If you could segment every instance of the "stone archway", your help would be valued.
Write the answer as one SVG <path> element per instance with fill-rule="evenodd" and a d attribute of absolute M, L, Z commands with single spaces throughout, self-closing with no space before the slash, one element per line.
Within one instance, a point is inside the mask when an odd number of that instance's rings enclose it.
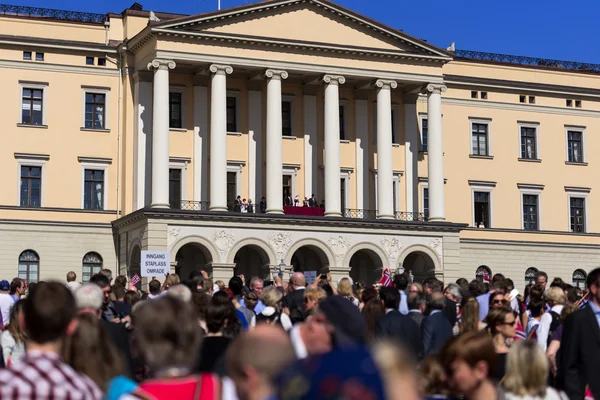
<path fill-rule="evenodd" d="M 299 272 L 316 271 L 317 276 L 327 269 L 330 265 L 330 261 L 326 253 L 320 248 L 314 245 L 305 245 L 300 247 L 292 254 L 291 261 L 291 265 L 294 271 Z"/>
<path fill-rule="evenodd" d="M 409 272 L 412 275 L 415 282 L 423 282 L 426 278 L 435 277 L 435 272 L 436 268 L 434 260 L 426 253 L 422 251 L 413 251 L 406 256 L 402 265 L 405 271 Z"/>
<path fill-rule="evenodd" d="M 383 261 L 377 253 L 369 249 L 360 249 L 351 256 L 349 264 L 350 270 L 350 276 L 355 283 L 362 282 L 366 285 L 372 285 L 376 283 L 380 280 L 383 268 Z"/>
<path fill-rule="evenodd" d="M 264 249 L 257 245 L 245 245 L 238 250 L 235 254 L 233 262 L 234 264 L 234 275 L 238 275 L 243 274 L 245 277 L 248 283 L 252 277 L 259 277 L 264 280 L 269 279 L 270 267 L 270 261 L 269 256 Z"/>
<path fill-rule="evenodd" d="M 176 263 L 176 272 L 182 280 L 186 280 L 192 272 L 199 271 L 203 269 L 211 276 L 212 274 L 212 263 L 213 261 L 211 253 L 206 247 L 198 243 L 187 243 L 178 250 L 175 257 Z"/>

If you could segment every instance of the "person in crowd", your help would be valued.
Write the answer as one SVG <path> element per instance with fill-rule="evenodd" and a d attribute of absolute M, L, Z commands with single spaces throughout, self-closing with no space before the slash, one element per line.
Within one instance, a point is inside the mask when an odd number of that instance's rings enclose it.
<path fill-rule="evenodd" d="M 464 396 L 465 400 L 481 400 L 500 399 L 499 391 L 494 383 L 490 378 L 497 364 L 497 357 L 492 340 L 487 334 L 478 332 L 469 332 L 454 337 L 445 343 L 440 353 L 440 361 L 446 370 L 447 382 L 455 394 Z"/>
<path fill-rule="evenodd" d="M 250 310 L 256 315 L 256 307 L 259 301 L 260 301 L 258 296 L 253 292 L 248 292 L 243 296 L 245 306 Z"/>
<path fill-rule="evenodd" d="M 361 313 L 363 316 L 366 323 L 366 336 L 365 338 L 368 343 L 372 343 L 376 338 L 376 331 L 377 323 L 382 316 L 385 315 L 385 309 L 381 302 L 376 298 L 368 301 L 362 308 Z"/>
<path fill-rule="evenodd" d="M 476 298 L 482 295 L 486 292 L 484 283 L 478 279 L 474 279 L 469 283 L 469 287 L 468 290 L 471 296 L 475 297 Z"/>
<path fill-rule="evenodd" d="M 222 376 L 225 372 L 224 357 L 228 347 L 231 343 L 232 339 L 223 335 L 227 324 L 230 311 L 229 307 L 225 304 L 210 304 L 206 311 L 206 320 L 207 332 L 202 341 L 199 353 L 199 363 L 195 371 L 199 373 L 216 373 Z"/>
<path fill-rule="evenodd" d="M 553 377 L 556 377 L 557 371 L 557 355 L 561 345 L 562 338 L 564 326 L 564 321 L 568 315 L 578 310 L 578 307 L 574 304 L 566 304 L 561 313 L 558 326 L 555 331 L 553 336 L 547 349 L 546 354 L 550 362 L 551 371 Z"/>
<path fill-rule="evenodd" d="M 114 303 L 110 298 L 110 296 L 112 289 L 110 283 L 110 279 L 104 274 L 99 273 L 92 276 L 89 282 L 95 284 L 103 291 L 104 297 L 102 308 L 102 318 L 110 322 L 120 323 L 120 319 L 118 314 L 115 308 Z"/>
<path fill-rule="evenodd" d="M 580 300 L 579 289 L 571 285 L 567 284 L 565 284 L 565 286 L 564 290 L 566 298 L 567 304 L 575 304 Z"/>
<path fill-rule="evenodd" d="M 131 315 L 132 309 L 130 304 L 125 303 L 125 297 L 126 293 L 125 287 L 121 286 L 122 285 L 115 284 L 112 289 L 112 293 L 114 294 L 116 300 L 112 303 L 117 314 L 121 318 L 125 318 Z"/>
<path fill-rule="evenodd" d="M 517 342 L 508 353 L 505 378 L 503 384 L 505 392 L 505 398 L 508 400 L 528 400 L 532 399 L 551 400 L 562 400 L 566 398 L 565 394 L 547 386 L 547 379 L 549 366 L 549 362 L 542 349 L 538 346 L 536 342 L 531 340 L 526 340 Z"/>
<path fill-rule="evenodd" d="M 451 324 L 442 312 L 446 304 L 446 297 L 440 292 L 433 292 L 429 299 L 429 304 L 430 314 L 423 321 L 421 327 L 421 334 L 422 338 L 421 351 L 422 356 L 426 357 L 432 354 L 437 354 L 446 340 L 453 336 L 453 329 Z"/>
<path fill-rule="evenodd" d="M 172 286 L 165 292 L 165 295 L 172 296 L 176 297 L 183 301 L 187 303 L 192 301 L 192 291 L 186 286 L 182 284 L 179 284 Z"/>
<path fill-rule="evenodd" d="M 479 304 L 475 297 L 464 297 L 461 306 L 461 320 L 459 326 L 459 333 L 463 334 L 469 332 L 478 332 L 484 329 L 485 325 L 479 319 Z"/>
<path fill-rule="evenodd" d="M 292 323 L 294 324 L 304 321 L 306 311 L 305 308 L 305 302 L 306 280 L 304 274 L 301 272 L 295 272 L 292 276 L 290 282 L 292 292 L 284 297 L 282 302 L 283 312 L 288 315 Z"/>
<path fill-rule="evenodd" d="M 114 286 L 115 285 L 119 285 L 125 288 L 128 286 L 129 282 L 126 276 L 124 275 L 120 275 L 115 278 Z"/>
<path fill-rule="evenodd" d="M 417 282 L 414 282 L 410 284 L 409 289 L 409 293 L 414 292 L 419 292 L 423 293 L 423 286 L 422 284 Z"/>
<path fill-rule="evenodd" d="M 516 335 L 517 319 L 514 312 L 508 307 L 496 308 L 491 309 L 486 319 L 487 329 L 493 341 L 495 351 L 498 355 L 496 368 L 491 376 L 496 382 L 500 382 L 504 378 L 505 372 L 506 357 L 510 349 L 507 343 L 512 343 Z"/>
<path fill-rule="evenodd" d="M 157 279 L 153 279 L 149 282 L 148 287 L 149 292 L 148 297 L 148 299 L 151 300 L 157 298 L 162 295 L 161 294 L 161 286 L 160 282 Z"/>
<path fill-rule="evenodd" d="M 259 300 L 255 307 L 253 311 L 257 314 L 261 313 L 265 306 L 260 299 L 264 286 L 264 281 L 260 278 L 254 277 L 250 280 L 249 287 L 250 291 L 254 292 L 258 296 Z M 245 299 L 244 301 L 240 301 L 240 305 L 245 306 Z"/>
<path fill-rule="evenodd" d="M 551 310 L 542 316 L 536 333 L 538 342 L 545 352 L 559 323 L 560 315 L 566 301 L 566 297 L 562 288 L 556 286 L 550 288 L 547 292 L 546 297 L 546 301 Z"/>
<path fill-rule="evenodd" d="M 420 340 L 419 329 L 416 323 L 410 318 L 402 314 L 398 311 L 400 296 L 397 289 L 390 287 L 382 287 L 380 290 L 380 297 L 382 305 L 386 310 L 386 314 L 380 318 L 376 325 L 376 337 L 380 339 L 388 339 L 398 342 L 412 352 L 413 357 L 417 360 L 420 347 Z"/>
<path fill-rule="evenodd" d="M 424 314 L 427 304 L 427 300 L 425 296 L 422 292 L 410 292 L 407 297 L 407 301 L 409 310 L 408 317 L 412 319 L 416 323 L 420 330 L 424 318 Z"/>
<path fill-rule="evenodd" d="M 515 287 L 514 283 L 512 279 L 507 278 L 505 281 L 507 285 L 507 291 L 506 289 L 507 297 L 507 301 L 509 301 L 511 309 L 517 313 L 518 314 L 520 314 L 520 310 L 519 303 L 517 297 L 519 293 L 517 289 L 515 289 Z"/>
<path fill-rule="evenodd" d="M 72 292 L 78 288 L 81 284 L 77 282 L 76 283 L 77 278 L 77 274 L 73 271 L 69 271 L 66 276 L 67 283 L 66 285 Z"/>
<path fill-rule="evenodd" d="M 201 272 L 203 271 L 192 271 L 189 275 L 189 280 L 195 282 L 197 290 L 202 291 L 204 290 L 204 282 L 205 278 L 203 273 Z"/>
<path fill-rule="evenodd" d="M 588 305 L 568 316 L 564 322 L 562 337 L 558 361 L 558 385 L 563 388 L 570 399 L 574 400 L 583 399 L 588 387 L 592 398 L 600 399 L 600 349 L 600 267 L 589 272 L 586 283 L 589 293 Z"/>
<path fill-rule="evenodd" d="M 210 279 L 205 278 L 204 289 L 205 293 L 210 296 L 213 296 L 215 292 L 215 286 L 212 280 Z"/>
<path fill-rule="evenodd" d="M 123 301 L 124 303 L 130 305 L 132 308 L 139 300 L 140 302 L 140 297 L 138 291 L 128 290 L 125 294 Z"/>
<path fill-rule="evenodd" d="M 194 375 L 193 370 L 200 350 L 201 334 L 196 314 L 191 305 L 171 296 L 163 296 L 155 300 L 144 302 L 134 313 L 135 336 L 142 356 L 150 371 L 152 378 L 141 383 L 134 393 L 136 398 L 150 398 L 156 400 L 179 399 L 198 399 L 201 393 L 203 399 L 220 399 L 221 389 L 220 381 L 216 375 L 208 374 Z"/>
<path fill-rule="evenodd" d="M 226 365 L 228 375 L 234 383 L 238 400 L 266 400 L 274 398 L 276 391 L 276 378 L 296 358 L 289 336 L 280 329 L 266 325 L 261 325 L 252 331 L 241 335 L 238 339 L 231 344 L 226 355 Z"/>
<path fill-rule="evenodd" d="M 242 312 L 236 309 L 227 293 L 225 292 L 218 292 L 211 298 L 209 307 L 223 304 L 227 307 L 228 313 L 227 318 L 228 322 L 225 327 L 223 333 L 226 336 L 232 338 L 236 338 L 242 330 L 248 328 L 248 324 Z"/>
<path fill-rule="evenodd" d="M 407 302 L 407 295 L 406 291 L 408 286 L 408 279 L 406 274 L 395 274 L 393 280 L 393 286 L 399 291 L 400 295 L 400 301 L 399 312 L 404 315 L 408 315 L 409 309 Z"/>
<path fill-rule="evenodd" d="M 161 291 L 165 291 L 169 289 L 169 288 L 179 284 L 181 281 L 180 282 L 180 277 L 176 274 L 171 274 L 167 275 L 161 289 Z"/>
<path fill-rule="evenodd" d="M 226 289 L 225 282 L 221 280 L 217 280 L 216 282 L 215 280 L 215 284 L 218 288 L 219 289 L 214 292 L 219 291 L 224 291 Z"/>
<path fill-rule="evenodd" d="M 304 295 L 304 309 L 303 311 L 304 315 L 302 320 L 304 320 L 306 316 L 315 310 L 320 302 L 326 298 L 327 298 L 327 294 L 323 289 L 316 287 L 316 288 L 312 287 L 305 290 Z M 294 323 L 293 319 L 291 323 Z"/>
<path fill-rule="evenodd" d="M 259 202 L 260 213 L 266 213 L 267 207 L 266 197 L 265 199 L 264 195 L 261 199 L 260 204 Z"/>
<path fill-rule="evenodd" d="M 368 287 L 364 289 L 360 296 L 360 304 L 359 308 L 362 310 L 364 308 L 365 304 L 369 302 L 371 300 L 379 300 L 379 295 L 378 290 L 374 287 Z"/>
<path fill-rule="evenodd" d="M 447 316 L 454 318 L 455 323 L 453 325 L 453 329 L 458 333 L 458 316 L 460 312 L 460 304 L 462 303 L 463 295 L 461 288 L 458 284 L 452 283 L 449 283 L 444 290 L 444 294 L 446 298 L 446 307 L 454 307 L 455 313 L 451 314 L 447 313 Z"/>
<path fill-rule="evenodd" d="M 26 287 L 25 283 L 22 279 L 18 278 L 14 278 L 11 282 L 10 292 L 9 293 L 12 298 L 16 302 L 20 300 L 22 296 L 24 296 L 26 291 Z"/>
<path fill-rule="evenodd" d="M 542 317 L 545 311 L 545 302 L 540 299 L 536 299 L 531 301 L 527 307 L 527 309 L 529 312 L 529 317 L 527 318 L 526 335 L 527 339 L 537 339 L 537 330 L 539 326 Z"/>
<path fill-rule="evenodd" d="M 292 327 L 292 323 L 288 315 L 282 312 L 281 306 L 283 295 L 278 289 L 272 286 L 270 286 L 262 291 L 261 298 L 262 303 L 265 305 L 264 309 L 256 315 L 256 324 L 266 323 L 272 325 L 280 325 L 285 331 L 289 331 Z"/>
<path fill-rule="evenodd" d="M 480 321 L 483 321 L 489 312 L 491 301 L 490 297 L 495 293 L 501 293 L 503 297 L 506 292 L 506 284 L 504 280 L 497 278 L 498 274 L 496 274 L 493 279 L 500 279 L 498 280 L 493 280 L 492 284 L 489 291 L 476 297 L 479 303 L 480 313 Z"/>
<path fill-rule="evenodd" d="M 255 322 L 254 320 L 256 315 L 253 310 L 247 308 L 248 302 L 243 302 L 246 306 L 242 306 L 243 292 L 243 282 L 239 276 L 233 276 L 229 281 L 229 290 L 231 290 L 233 297 L 232 301 L 236 309 L 242 313 L 249 327 L 254 326 Z"/>
<path fill-rule="evenodd" d="M 350 278 L 346 277 L 339 280 L 338 287 L 337 291 L 339 295 L 348 300 L 355 306 L 358 308 L 359 306 L 359 301 L 354 295 L 352 288 L 352 282 Z"/>
<path fill-rule="evenodd" d="M 0 314 L 2 317 L 2 327 L 6 327 L 10 321 L 10 311 L 13 306 L 15 302 L 14 298 L 9 294 L 10 288 L 10 283 L 3 279 L 0 283 Z"/>
<path fill-rule="evenodd" d="M 467 279 L 465 278 L 458 278 L 455 283 L 460 287 L 464 298 L 465 294 L 469 293 L 469 283 Z"/>
<path fill-rule="evenodd" d="M 371 347 L 371 353 L 382 376 L 384 384 L 385 394 L 385 399 L 392 400 L 415 400 L 420 399 L 419 390 L 415 368 L 411 358 L 404 349 L 390 342 L 376 342 Z"/>
<path fill-rule="evenodd" d="M 538 271 L 535 275 L 535 281 L 537 285 L 540 285 L 545 291 L 548 280 L 548 276 L 546 272 L 542 271 Z"/>
<path fill-rule="evenodd" d="M 543 304 L 544 310 L 546 310 L 546 305 L 544 297 L 545 297 L 545 290 L 542 285 L 534 284 L 530 289 L 528 295 L 526 299 L 526 306 L 531 303 L 532 302 L 542 302 Z M 529 319 L 531 316 L 530 310 L 526 307 L 526 311 L 521 315 L 521 319 L 522 325 L 526 327 L 529 323 Z"/>
<path fill-rule="evenodd" d="M 82 399 L 99 400 L 103 398 L 102 392 L 90 378 L 77 372 L 61 360 L 59 354 L 62 343 L 65 337 L 73 334 L 77 328 L 75 302 L 72 294 L 63 283 L 53 282 L 39 283 L 29 294 L 25 300 L 22 319 L 27 339 L 26 343 L 27 354 L 19 363 L 5 369 L 0 370 L 0 398 L 7 399 L 52 398 L 59 399 L 64 398 L 67 393 L 71 399 Z"/>
<path fill-rule="evenodd" d="M 11 309 L 10 321 L 6 329 L 2 332 L 1 339 L 1 344 L 3 356 L 6 365 L 10 366 L 11 365 L 19 362 L 25 355 L 25 345 L 26 337 L 25 332 L 20 322 L 23 314 L 24 304 L 24 300 L 18 300 Z"/>
<path fill-rule="evenodd" d="M 422 361 L 419 366 L 419 382 L 420 392 L 424 400 L 445 400 L 451 398 L 451 389 L 448 387 L 446 375 L 444 368 L 440 363 L 438 355 L 431 355 Z"/>
<path fill-rule="evenodd" d="M 492 309 L 497 308 L 510 307 L 510 303 L 506 299 L 506 295 L 504 291 L 502 291 L 498 290 L 494 292 L 489 296 L 489 300 L 488 311 Z"/>
<path fill-rule="evenodd" d="M 553 287 L 557 287 L 564 290 L 565 286 L 565 282 L 559 277 L 555 277 L 551 283 L 550 285 L 551 289 Z"/>
<path fill-rule="evenodd" d="M 212 300 L 211 297 L 202 292 L 192 292 L 192 300 L 191 304 L 194 306 L 201 329 L 202 335 L 205 335 L 208 330 L 206 323 L 206 316 L 208 308 Z"/>

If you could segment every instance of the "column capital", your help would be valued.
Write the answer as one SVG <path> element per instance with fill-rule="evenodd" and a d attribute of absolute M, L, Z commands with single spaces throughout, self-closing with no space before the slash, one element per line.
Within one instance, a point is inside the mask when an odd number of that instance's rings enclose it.
<path fill-rule="evenodd" d="M 398 85 L 396 81 L 395 80 L 378 79 L 375 83 L 376 87 L 389 90 L 392 89 L 396 89 Z"/>
<path fill-rule="evenodd" d="M 267 69 L 265 72 L 265 76 L 270 79 L 281 80 L 287 79 L 288 77 L 288 72 L 284 70 L 271 69 Z"/>
<path fill-rule="evenodd" d="M 323 81 L 327 84 L 340 85 L 345 83 L 345 77 L 338 75 L 327 74 L 323 76 Z"/>
<path fill-rule="evenodd" d="M 214 74 L 219 75 L 227 75 L 232 74 L 233 70 L 233 69 L 230 65 L 211 64 L 209 68 L 209 71 Z"/>
<path fill-rule="evenodd" d="M 176 65 L 175 61 L 163 59 L 155 59 L 148 63 L 147 68 L 147 69 L 151 70 L 154 69 L 165 70 L 174 69 Z"/>
<path fill-rule="evenodd" d="M 425 87 L 425 91 L 434 94 L 440 94 L 447 91 L 447 86 L 443 84 L 429 84 Z"/>

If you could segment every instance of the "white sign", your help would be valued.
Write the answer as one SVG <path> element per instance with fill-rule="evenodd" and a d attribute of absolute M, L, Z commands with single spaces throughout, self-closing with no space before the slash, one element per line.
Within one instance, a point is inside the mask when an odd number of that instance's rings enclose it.
<path fill-rule="evenodd" d="M 141 251 L 141 276 L 146 277 L 159 277 L 164 276 L 170 272 L 170 252 L 166 251 Z"/>
<path fill-rule="evenodd" d="M 313 284 L 316 279 L 317 272 L 315 271 L 305 271 L 304 274 L 306 281 L 308 285 Z"/>

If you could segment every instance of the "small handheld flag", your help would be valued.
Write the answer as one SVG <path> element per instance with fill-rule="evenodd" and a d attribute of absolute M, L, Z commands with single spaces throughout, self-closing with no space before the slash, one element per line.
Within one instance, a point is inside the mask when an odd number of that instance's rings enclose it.
<path fill-rule="evenodd" d="M 130 280 L 130 284 L 131 286 L 135 286 L 137 284 L 141 281 L 140 276 L 139 278 L 138 274 L 135 274 Z"/>
<path fill-rule="evenodd" d="M 389 269 L 387 267 L 383 272 L 380 281 L 379 280 L 380 285 L 388 287 L 388 286 L 392 286 L 392 281 Z"/>
<path fill-rule="evenodd" d="M 578 309 L 582 309 L 586 307 L 588 303 L 588 300 L 590 292 L 588 291 L 576 304 L 578 308 Z"/>

